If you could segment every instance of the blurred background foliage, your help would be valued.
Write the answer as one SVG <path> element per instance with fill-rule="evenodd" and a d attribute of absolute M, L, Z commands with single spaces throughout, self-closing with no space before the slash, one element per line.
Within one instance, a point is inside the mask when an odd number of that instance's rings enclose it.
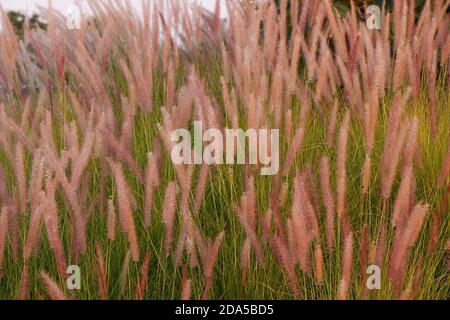
<path fill-rule="evenodd" d="M 9 11 L 8 14 L 7 14 L 11 22 L 16 33 L 20 38 L 21 39 L 23 39 L 25 23 L 26 21 L 26 17 L 23 13 L 16 11 Z M 38 14 L 34 14 L 29 18 L 28 19 L 30 28 L 34 29 L 37 28 L 46 29 L 47 25 L 43 22 L 41 20 Z"/>
<path fill-rule="evenodd" d="M 342 14 L 346 13 L 350 10 L 351 6 L 351 2 L 353 1 L 359 11 L 361 18 L 365 17 L 364 16 L 364 8 L 369 5 L 375 4 L 381 7 L 385 5 L 388 10 L 392 7 L 395 0 L 334 0 L 333 3 L 338 11 Z M 25 20 L 26 16 L 22 13 L 17 11 L 8 11 L 8 16 L 13 25 L 14 29 L 18 36 L 22 39 L 24 32 Z M 33 14 L 29 19 L 30 28 L 37 28 L 46 29 L 47 25 L 41 20 L 38 14 Z M 427 0 L 417 0 L 416 10 L 418 15 L 419 15 Z M 275 1 L 279 7 L 281 0 L 275 0 Z"/>

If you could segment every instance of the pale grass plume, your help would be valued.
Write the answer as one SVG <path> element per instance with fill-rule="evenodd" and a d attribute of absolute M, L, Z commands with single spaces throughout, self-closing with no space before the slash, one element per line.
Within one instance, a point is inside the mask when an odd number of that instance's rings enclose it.
<path fill-rule="evenodd" d="M 389 277 L 396 282 L 396 288 L 400 286 L 404 279 L 405 265 L 407 261 L 409 249 L 414 245 L 418 238 L 429 209 L 429 205 L 417 204 L 412 211 L 409 217 L 404 229 L 401 234 L 398 235 L 397 240 L 394 242 L 390 260 Z"/>
<path fill-rule="evenodd" d="M 67 262 L 64 251 L 63 245 L 60 237 L 59 218 L 57 206 L 55 198 L 55 182 L 47 179 L 46 184 L 47 193 L 41 192 L 41 201 L 43 204 L 43 214 L 47 232 L 47 236 L 55 257 L 59 274 L 62 276 L 66 273 L 67 266 Z"/>
<path fill-rule="evenodd" d="M 146 226 L 150 225 L 151 221 L 152 214 L 153 200 L 153 196 L 155 187 L 159 186 L 160 182 L 159 174 L 158 169 L 158 161 L 156 155 L 153 153 L 148 153 L 147 158 L 147 167 L 145 177 L 145 188 L 144 219 Z"/>
<path fill-rule="evenodd" d="M 21 233 L 19 222 L 19 198 L 16 190 L 13 190 L 12 194 L 11 194 L 9 203 L 5 203 L 8 207 L 9 221 L 9 236 L 11 244 L 11 251 L 13 259 L 16 259 L 19 253 L 20 237 L 20 231 Z"/>
<path fill-rule="evenodd" d="M 179 188 L 175 182 L 171 180 L 167 186 L 164 197 L 163 210 L 162 216 L 165 227 L 164 249 L 166 256 L 170 255 L 171 247 L 172 245 L 174 228 L 175 224 L 176 206 L 177 200 L 176 202 L 178 191 L 179 193 Z"/>
<path fill-rule="evenodd" d="M 59 286 L 46 272 L 42 271 L 40 274 L 45 287 L 47 293 L 50 298 L 50 299 L 55 300 L 67 300 L 67 299 L 64 293 L 60 288 Z"/>
<path fill-rule="evenodd" d="M 342 259 L 342 278 L 343 283 L 350 285 L 352 282 L 351 282 L 353 266 L 353 248 L 354 246 L 353 233 L 349 233 L 344 240 L 344 243 Z"/>
<path fill-rule="evenodd" d="M 29 296 L 29 277 L 29 269 L 28 264 L 29 263 L 25 262 L 24 267 L 22 274 L 22 277 L 20 287 L 19 296 L 19 300 L 28 300 Z"/>
<path fill-rule="evenodd" d="M 419 148 L 418 137 L 418 130 L 419 122 L 416 116 L 409 121 L 408 129 L 409 130 L 403 150 L 402 176 L 404 174 L 408 167 L 412 167 L 414 164 L 414 160 L 418 152 L 420 152 Z"/>
<path fill-rule="evenodd" d="M 385 260 L 387 243 L 386 234 L 387 224 L 382 224 L 384 225 L 381 225 L 377 241 L 375 253 L 375 264 L 379 266 L 384 266 Z"/>
<path fill-rule="evenodd" d="M 16 151 L 15 168 L 17 183 L 18 193 L 19 197 L 20 211 L 25 213 L 26 207 L 26 203 L 27 199 L 26 194 L 27 193 L 26 178 L 24 163 L 24 159 L 23 148 L 21 144 L 17 143 L 16 147 Z"/>
<path fill-rule="evenodd" d="M 186 265 L 183 265 L 182 272 L 182 287 L 180 300 L 190 300 L 192 293 L 192 280 L 187 278 L 187 276 Z"/>
<path fill-rule="evenodd" d="M 139 249 L 138 240 L 136 232 L 136 228 L 133 215 L 132 204 L 129 196 L 131 192 L 127 183 L 124 176 L 121 165 L 114 162 L 110 161 L 110 166 L 113 172 L 115 178 L 117 193 L 118 198 L 117 199 L 119 210 L 119 219 L 123 230 L 127 235 L 129 243 L 130 249 L 131 254 L 133 261 L 137 262 L 139 259 Z"/>
<path fill-rule="evenodd" d="M 119 291 L 121 298 L 125 294 L 125 290 L 126 290 L 129 283 L 130 263 L 130 250 L 128 250 L 124 256 L 121 270 L 119 278 Z"/>
<path fill-rule="evenodd" d="M 333 145 L 334 141 L 336 127 L 337 121 L 337 117 L 339 105 L 338 102 L 334 101 L 332 109 L 329 115 L 327 126 L 327 144 L 330 148 Z"/>
<path fill-rule="evenodd" d="M 84 142 L 79 153 L 74 161 L 73 166 L 71 181 L 72 185 L 75 190 L 79 189 L 82 177 L 88 163 L 90 159 L 94 144 L 95 134 L 92 128 L 92 119 L 90 117 L 87 127 L 87 131 L 84 138 Z M 92 111 L 90 116 L 92 117 Z"/>
<path fill-rule="evenodd" d="M 350 112 L 351 111 L 347 110 L 342 123 L 340 130 L 338 139 L 337 156 L 337 165 L 336 167 L 337 173 L 337 213 L 340 219 L 346 214 L 346 185 L 347 173 L 346 166 L 348 138 L 349 133 L 350 117 Z"/>
<path fill-rule="evenodd" d="M 360 276 L 363 282 L 366 280 L 366 269 L 370 258 L 369 255 L 370 255 L 369 250 L 369 241 L 370 243 L 369 234 L 369 230 L 367 226 L 368 225 L 364 225 L 360 231 L 359 235 L 360 237 L 360 241 L 359 239 L 360 245 L 359 255 L 360 265 Z M 364 296 L 365 292 L 363 292 Z M 365 287 L 364 290 L 366 289 Z"/>
<path fill-rule="evenodd" d="M 247 239 L 250 242 L 259 263 L 262 265 L 264 264 L 264 256 L 262 248 L 261 243 L 257 236 L 254 225 L 252 226 L 249 220 L 248 209 L 248 203 L 247 196 L 244 194 L 241 198 L 241 202 L 240 206 L 235 206 L 235 210 L 240 221 L 241 225 L 246 233 Z"/>
<path fill-rule="evenodd" d="M 307 228 L 312 237 L 315 239 L 319 238 L 319 234 L 320 232 L 318 224 L 315 210 L 311 201 L 312 193 L 307 191 L 306 184 L 305 174 L 303 171 L 301 174 L 297 175 L 298 183 L 300 194 L 301 202 L 300 200 L 302 210 L 307 226 Z"/>
<path fill-rule="evenodd" d="M 326 208 L 326 225 L 327 243 L 328 249 L 332 249 L 334 245 L 335 229 L 335 203 L 330 184 L 330 171 L 328 158 L 324 156 L 321 158 L 320 169 L 320 175 L 322 194 L 323 202 Z"/>
<path fill-rule="evenodd" d="M 247 280 L 247 275 L 249 267 L 250 257 L 251 251 L 251 245 L 250 241 L 246 238 L 242 247 L 241 252 L 241 274 L 242 282 L 243 286 L 246 286 Z"/>
<path fill-rule="evenodd" d="M 311 267 L 309 255 L 309 251 L 310 245 L 312 238 L 307 228 L 307 223 L 304 210 L 303 208 L 302 199 L 300 195 L 301 191 L 300 186 L 298 179 L 295 179 L 294 190 L 294 197 L 292 207 L 292 216 L 293 226 L 296 243 L 296 255 L 298 260 L 300 264 L 301 269 L 307 273 L 311 273 Z"/>
<path fill-rule="evenodd" d="M 323 283 L 324 279 L 324 266 L 323 255 L 321 247 L 319 243 L 316 243 L 316 245 L 314 251 L 314 258 L 315 264 L 314 262 L 315 278 L 316 282 L 320 284 Z"/>
<path fill-rule="evenodd" d="M 194 205 L 194 212 L 196 213 L 200 210 L 203 200 L 208 180 L 208 179 L 210 175 L 210 168 L 208 165 L 204 164 L 200 167 L 199 178 L 198 176 L 197 186 L 195 194 Z"/>
<path fill-rule="evenodd" d="M 288 197 L 289 189 L 289 185 L 287 181 L 283 182 L 283 183 L 281 187 L 279 200 L 278 204 L 280 208 L 283 208 L 285 205 L 287 201 Z"/>
<path fill-rule="evenodd" d="M 148 286 L 148 274 L 149 270 L 150 254 L 151 253 L 147 252 L 144 258 L 143 265 L 142 263 L 139 279 L 136 288 L 136 300 L 143 300 L 145 296 L 146 290 Z"/>
<path fill-rule="evenodd" d="M 41 225 L 42 217 L 42 213 L 40 205 L 39 206 L 32 208 L 31 212 L 30 221 L 29 227 L 25 243 L 23 254 L 25 259 L 27 259 L 32 255 L 33 251 L 37 246 L 39 242 L 40 229 Z"/>
<path fill-rule="evenodd" d="M 303 127 L 299 127 L 301 128 L 298 128 L 295 134 L 291 145 L 289 148 L 283 168 L 283 176 L 287 176 L 288 175 L 294 160 L 303 143 L 305 133 L 305 129 Z"/>
<path fill-rule="evenodd" d="M 96 253 L 97 266 L 98 278 L 99 298 L 102 300 L 107 300 L 108 298 L 108 284 L 106 276 L 106 270 L 103 253 L 100 246 L 98 242 L 97 241 L 95 245 Z"/>
<path fill-rule="evenodd" d="M 405 222 L 406 216 L 408 214 L 410 203 L 410 199 L 411 195 L 410 195 L 412 179 L 412 167 L 405 168 L 405 170 L 394 204 L 393 212 L 392 217 L 392 226 L 395 227 L 402 228 Z"/>
<path fill-rule="evenodd" d="M 279 256 L 280 262 L 286 273 L 291 288 L 295 296 L 299 296 L 299 286 L 294 266 L 294 262 L 288 249 L 281 239 L 278 237 L 274 237 L 274 243 L 277 255 Z"/>
<path fill-rule="evenodd" d="M 385 175 L 383 175 L 381 190 L 381 195 L 384 201 L 390 198 L 393 184 L 396 176 L 399 162 L 400 162 L 402 147 L 405 141 L 406 135 L 406 125 L 405 127 L 400 128 L 397 136 L 395 140 L 393 149 L 391 151 L 389 164 L 387 166 L 386 170 Z"/>
<path fill-rule="evenodd" d="M 348 298 L 349 284 L 344 280 L 346 279 L 341 279 L 339 284 L 338 291 L 338 299 L 341 300 L 348 300 Z"/>
<path fill-rule="evenodd" d="M 446 180 L 449 179 L 450 175 L 450 145 L 449 143 L 448 151 L 445 157 L 444 158 L 442 168 L 439 175 L 438 182 L 438 187 L 440 187 L 440 188 L 444 186 Z"/>
<path fill-rule="evenodd" d="M 8 208 L 5 206 L 3 206 L 1 211 L 0 222 L 0 279 L 2 275 L 4 257 L 5 253 L 5 248 L 7 243 L 6 240 L 7 240 L 8 228 L 9 221 L 8 216 Z"/>
<path fill-rule="evenodd" d="M 363 194 L 367 194 L 369 192 L 369 188 L 371 175 L 371 164 L 372 160 L 371 156 L 367 154 L 363 165 L 362 174 L 362 190 Z"/>
<path fill-rule="evenodd" d="M 107 229 L 108 239 L 112 241 L 116 240 L 115 239 L 116 233 L 116 210 L 114 205 L 114 201 L 112 199 L 108 199 L 107 219 Z"/>
<path fill-rule="evenodd" d="M 202 262 L 202 267 L 205 285 L 202 297 L 205 299 L 207 298 L 212 288 L 213 274 L 213 268 L 216 263 L 220 247 L 222 243 L 224 237 L 224 233 L 223 231 L 212 241 L 209 239 L 203 248 L 198 250 L 201 252 Z M 197 241 L 198 246 L 201 242 Z"/>

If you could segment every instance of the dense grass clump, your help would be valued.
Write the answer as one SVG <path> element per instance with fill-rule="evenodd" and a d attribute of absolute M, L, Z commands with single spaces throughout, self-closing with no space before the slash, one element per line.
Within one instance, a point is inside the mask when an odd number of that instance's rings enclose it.
<path fill-rule="evenodd" d="M 5 13 L 1 13 L 0 61 L 0 299 L 396 299 L 445 299 L 450 296 L 449 249 L 450 144 L 449 61 L 450 51 L 448 1 L 426 1 L 417 12 L 416 1 L 399 1 L 383 12 L 381 30 L 369 30 L 354 6 L 339 14 L 330 1 L 264 1 L 242 5 L 241 1 L 227 1 L 227 22 L 221 19 L 220 5 L 212 13 L 181 1 L 142 1 L 142 20 L 125 1 L 89 1 L 93 14 L 76 30 L 69 30 L 61 16 L 50 8 L 42 13 L 48 22 L 46 29 L 24 27 L 23 35 L 17 36 Z M 205 129 L 280 129 L 279 149 L 270 150 L 270 155 L 279 152 L 280 164 L 276 174 L 264 176 L 259 173 L 264 164 L 174 164 L 170 155 L 176 143 L 170 138 L 175 129 L 186 129 L 193 134 L 196 120 L 202 122 Z M 75 265 L 81 269 L 81 289 L 68 289 L 66 268 Z M 368 288 L 367 281 L 375 268 L 381 272 L 379 289 Z"/>

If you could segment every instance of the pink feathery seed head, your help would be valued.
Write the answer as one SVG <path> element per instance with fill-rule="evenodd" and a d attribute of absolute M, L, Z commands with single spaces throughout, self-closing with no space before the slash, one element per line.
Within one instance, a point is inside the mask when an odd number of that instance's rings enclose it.
<path fill-rule="evenodd" d="M 246 183 L 247 205 L 247 216 L 248 222 L 252 228 L 256 227 L 257 202 L 257 198 L 255 185 L 254 178 L 253 176 L 248 177 Z"/>
<path fill-rule="evenodd" d="M 421 204 L 417 204 L 414 208 L 409 217 L 405 229 L 404 238 L 403 240 L 407 245 L 409 247 L 413 246 L 417 240 L 429 210 L 429 205 Z"/>
<path fill-rule="evenodd" d="M 154 188 L 159 185 L 160 181 L 157 162 L 156 156 L 151 152 L 147 154 L 147 165 L 145 177 L 145 189 L 144 212 L 144 218 L 146 226 L 150 225 L 152 212 Z"/>
<path fill-rule="evenodd" d="M 311 264 L 309 254 L 309 250 L 312 238 L 312 237 L 308 232 L 306 228 L 306 224 L 305 220 L 302 216 L 302 214 L 293 215 L 293 222 L 294 234 L 296 242 L 296 260 L 298 259 L 301 269 L 305 272 L 309 274 L 311 271 Z"/>
<path fill-rule="evenodd" d="M 345 279 L 341 279 L 338 289 L 338 299 L 341 300 L 347 300 L 348 298 L 348 294 L 349 286 Z"/>
<path fill-rule="evenodd" d="M 188 279 L 187 274 L 186 265 L 183 265 L 182 272 L 182 287 L 180 300 L 190 300 L 192 292 L 192 280 L 190 279 Z"/>
<path fill-rule="evenodd" d="M 244 229 L 247 236 L 247 240 L 249 240 L 254 250 L 259 263 L 264 266 L 264 256 L 262 248 L 261 243 L 258 238 L 256 233 L 255 226 L 251 226 L 249 223 L 248 216 L 247 212 L 243 210 L 247 210 L 247 198 L 244 194 L 241 198 L 241 207 L 235 206 L 234 210 L 236 211 L 239 220 L 241 224 Z"/>
<path fill-rule="evenodd" d="M 402 116 L 406 105 L 410 97 L 411 89 L 407 88 L 403 96 L 399 93 L 396 93 L 393 100 L 391 109 L 389 117 L 389 123 L 388 127 L 385 141 L 384 146 L 384 150 L 381 161 L 381 168 L 386 174 L 382 176 L 382 187 L 386 188 L 389 178 L 387 173 L 389 170 L 396 170 L 396 167 L 393 169 L 393 162 L 396 160 L 397 154 L 401 151 L 397 149 L 399 138 L 402 134 L 402 132 L 405 132 L 406 126 L 401 126 L 402 120 Z M 404 146 L 401 143 L 400 146 Z"/>
<path fill-rule="evenodd" d="M 41 273 L 41 277 L 42 279 L 47 293 L 52 300 L 66 300 L 66 298 L 63 292 L 59 287 L 57 283 L 53 281 L 50 277 L 46 272 L 42 271 Z"/>
<path fill-rule="evenodd" d="M 287 245 L 290 253 L 293 257 L 293 263 L 295 264 L 297 261 L 298 260 L 295 254 L 296 252 L 296 246 L 295 233 L 293 223 L 291 218 L 289 218 L 286 222 L 286 229 L 287 237 L 286 235 L 287 241 Z"/>
<path fill-rule="evenodd" d="M 244 192 L 240 198 L 240 200 L 239 205 L 237 205 L 235 206 L 235 210 L 237 213 L 240 219 L 241 219 L 246 223 L 248 224 L 248 197 L 246 192 Z"/>
<path fill-rule="evenodd" d="M 203 199 L 205 192 L 209 175 L 210 173 L 210 169 L 208 165 L 204 163 L 204 164 L 201 165 L 200 170 L 199 177 L 198 175 L 197 185 L 194 202 L 194 212 L 198 212 L 200 209 L 202 205 Z"/>
<path fill-rule="evenodd" d="M 247 239 L 246 239 L 243 244 L 241 251 L 241 270 L 242 284 L 245 288 L 246 285 L 247 279 L 247 274 L 249 266 L 250 258 L 251 242 Z"/>
<path fill-rule="evenodd" d="M 283 173 L 283 177 L 288 175 L 291 168 L 293 162 L 297 154 L 300 149 L 304 139 L 305 131 L 303 127 L 299 127 L 301 128 L 298 128 L 295 135 L 291 146 L 289 147 L 282 173 Z"/>
<path fill-rule="evenodd" d="M 399 131 L 395 140 L 394 146 L 391 151 L 389 164 L 386 168 L 387 170 L 386 175 L 383 175 L 381 190 L 381 195 L 384 200 L 390 199 L 393 184 L 397 173 L 398 164 L 399 164 L 401 156 L 401 152 L 406 136 L 407 126 L 402 126 L 404 127 L 399 128 Z"/>
<path fill-rule="evenodd" d="M 168 67 L 167 77 L 166 94 L 166 105 L 170 108 L 174 107 L 175 101 L 175 92 L 176 88 L 175 79 L 175 73 L 173 61 L 174 60 L 170 59 Z"/>
<path fill-rule="evenodd" d="M 316 178 L 313 172 L 312 166 L 311 162 L 308 162 L 305 167 L 304 170 L 303 175 L 304 177 L 305 187 L 310 199 L 312 207 L 316 212 L 318 212 L 320 207 L 320 202 L 319 198 Z"/>
<path fill-rule="evenodd" d="M 103 139 L 103 141 L 108 147 L 118 158 L 129 166 L 138 180 L 143 182 L 143 174 L 141 169 L 134 159 L 129 150 L 122 144 L 116 138 L 109 130 L 100 129 Z"/>
<path fill-rule="evenodd" d="M 181 264 L 186 245 L 186 240 L 187 238 L 186 233 L 187 235 L 185 228 L 183 228 L 180 233 L 176 246 L 174 253 L 174 255 L 175 265 L 178 266 Z"/>
<path fill-rule="evenodd" d="M 106 273 L 103 254 L 100 246 L 98 242 L 96 242 L 95 245 L 97 262 L 98 266 L 98 280 L 99 292 L 99 296 L 101 300 L 107 300 L 108 294 L 108 286 L 106 278 Z"/>
<path fill-rule="evenodd" d="M 268 209 L 264 215 L 262 223 L 263 233 L 263 238 L 267 243 L 271 237 L 271 233 L 273 217 L 273 214 L 271 209 Z"/>
<path fill-rule="evenodd" d="M 164 247 L 167 257 L 170 253 L 171 246 L 173 239 L 173 234 L 175 219 L 176 209 L 176 205 L 177 201 L 176 200 L 179 189 L 177 185 L 174 181 L 168 183 L 164 197 L 163 213 L 162 215 L 165 226 L 165 238 Z"/>
<path fill-rule="evenodd" d="M 320 230 L 319 229 L 316 214 L 310 199 L 311 197 L 306 188 L 305 175 L 303 171 L 298 177 L 299 186 L 300 190 L 300 194 L 303 212 L 307 226 L 308 230 L 314 238 L 318 238 Z"/>
<path fill-rule="evenodd" d="M 327 131 L 327 144 L 330 148 L 333 145 L 336 127 L 338 110 L 339 105 L 337 101 L 335 101 L 332 108 L 328 118 Z"/>
<path fill-rule="evenodd" d="M 125 179 L 121 165 L 110 160 L 109 163 L 113 173 L 115 179 L 117 192 L 117 201 L 119 209 L 119 220 L 122 228 L 127 234 L 130 247 L 131 254 L 133 261 L 137 262 L 139 259 L 139 248 L 132 208 L 132 203 L 130 198 L 131 192 L 130 188 Z"/>
<path fill-rule="evenodd" d="M 370 179 L 371 175 L 371 156 L 367 154 L 365 158 L 365 159 L 362 172 L 362 190 L 363 194 L 367 194 L 369 190 Z"/>
<path fill-rule="evenodd" d="M 28 300 L 29 294 L 29 271 L 28 264 L 29 263 L 25 262 L 24 265 L 21 282 L 19 296 L 19 300 Z"/>
<path fill-rule="evenodd" d="M 158 154 L 162 151 L 157 148 L 159 147 L 155 145 L 154 149 L 156 150 L 153 152 L 149 152 L 147 155 L 147 177 L 145 182 L 148 183 L 151 176 L 151 184 L 152 184 L 157 187 L 161 184 L 161 179 L 160 175 L 159 166 L 160 160 L 158 159 L 159 155 Z"/>
<path fill-rule="evenodd" d="M 287 201 L 288 197 L 289 189 L 289 185 L 287 181 L 283 182 L 283 183 L 281 187 L 280 194 L 280 195 L 278 203 L 279 207 L 282 208 L 284 207 Z"/>
<path fill-rule="evenodd" d="M 405 143 L 403 152 L 404 154 L 403 166 L 402 170 L 402 174 L 404 174 L 404 171 L 409 167 L 413 165 L 413 161 L 416 154 L 416 152 L 418 145 L 418 121 L 417 117 L 415 117 L 409 121 L 409 133 L 407 137 L 406 143 Z"/>
<path fill-rule="evenodd" d="M 438 186 L 439 188 L 443 187 L 446 180 L 450 178 L 450 145 L 449 143 L 448 151 L 443 161 L 442 170 L 441 168 L 440 174 L 438 180 Z"/>
<path fill-rule="evenodd" d="M 79 189 L 82 177 L 91 156 L 94 144 L 95 138 L 95 132 L 91 129 L 88 128 L 86 133 L 84 142 L 82 148 L 73 164 L 73 172 L 71 181 L 75 190 Z M 89 124 L 88 127 L 92 127 Z"/>
<path fill-rule="evenodd" d="M 151 253 L 147 252 L 144 258 L 144 260 L 141 268 L 140 277 L 137 284 L 136 291 L 136 300 L 142 300 L 144 299 L 146 290 L 148 286 L 148 273 L 150 258 L 150 254 Z"/>
<path fill-rule="evenodd" d="M 183 207 L 188 207 L 189 205 L 189 199 L 191 192 L 191 186 L 193 178 L 195 167 L 194 165 L 187 165 L 185 169 L 184 176 L 180 179 L 179 183 L 181 184 L 180 193 L 181 193 L 181 197 L 180 206 Z"/>
<path fill-rule="evenodd" d="M 41 189 L 44 172 L 45 160 L 41 155 L 40 148 L 35 152 L 34 156 L 31 171 L 28 194 L 28 200 L 32 208 L 34 208 L 37 206 L 39 193 Z"/>
<path fill-rule="evenodd" d="M 20 211 L 23 212 L 26 210 L 26 177 L 24 163 L 24 159 L 23 148 L 21 144 L 17 142 L 16 147 L 16 155 L 15 170 L 17 182 L 19 197 Z"/>
<path fill-rule="evenodd" d="M 409 211 L 410 199 L 411 195 L 410 195 L 412 179 L 412 169 L 411 165 L 405 169 L 404 175 L 400 184 L 398 191 L 397 196 L 394 203 L 392 218 L 392 227 L 402 228 L 404 224 L 406 216 L 404 215 Z"/>
<path fill-rule="evenodd" d="M 351 231 L 347 236 L 344 241 L 343 257 L 342 274 L 342 279 L 344 279 L 347 284 L 351 283 L 353 264 L 353 234 Z"/>
<path fill-rule="evenodd" d="M 205 258 L 203 268 L 203 272 L 205 276 L 207 279 L 211 279 L 213 274 L 213 269 L 216 262 L 219 250 L 223 240 L 225 234 L 223 230 L 219 235 L 217 235 L 213 242 L 210 245 L 209 249 L 206 253 L 208 254 Z"/>
<path fill-rule="evenodd" d="M 66 274 L 67 266 L 67 262 L 64 251 L 63 245 L 61 239 L 59 227 L 59 217 L 57 205 L 55 197 L 56 188 L 56 184 L 54 180 L 50 181 L 48 177 L 46 181 L 46 186 L 47 194 L 41 192 L 41 201 L 43 204 L 43 214 L 47 232 L 47 236 L 55 257 L 58 270 L 59 274 L 62 276 Z"/>
<path fill-rule="evenodd" d="M 349 131 L 350 119 L 350 112 L 351 111 L 347 110 L 342 123 L 340 130 L 338 139 L 337 158 L 337 212 L 339 217 L 341 217 L 345 214 L 346 210 L 346 168 L 347 148 Z"/>
<path fill-rule="evenodd" d="M 5 249 L 8 230 L 9 221 L 8 216 L 8 210 L 6 206 L 3 206 L 1 210 L 0 221 L 0 277 L 2 273 L 3 262 Z"/>
<path fill-rule="evenodd" d="M 284 243 L 279 237 L 274 237 L 274 243 L 276 252 L 285 271 L 289 281 L 289 283 L 294 294 L 297 298 L 299 295 L 299 287 L 297 278 L 292 257 L 288 249 Z"/>
<path fill-rule="evenodd" d="M 317 283 L 323 283 L 324 277 L 324 266 L 323 255 L 321 247 L 319 243 L 317 241 L 316 246 L 314 252 L 314 261 L 315 267 L 314 265 L 315 274 L 315 278 Z"/>
<path fill-rule="evenodd" d="M 45 200 L 45 194 L 43 198 L 43 203 L 49 203 L 52 208 L 51 210 L 45 210 L 45 213 L 49 214 L 54 212 L 53 216 L 58 217 L 57 211 L 58 212 L 54 197 L 55 192 L 53 189 L 50 193 L 48 188 L 55 189 L 55 184 L 60 184 L 67 197 L 68 202 L 70 206 L 74 221 L 73 227 L 75 236 L 73 238 L 72 245 L 75 258 L 78 258 L 79 255 L 86 250 L 86 224 L 85 219 L 82 213 L 82 209 L 76 191 L 70 183 L 66 174 L 64 165 L 61 159 L 57 158 L 57 151 L 55 150 L 55 146 L 52 142 L 52 147 L 48 145 L 44 147 L 48 158 L 49 167 L 55 172 L 55 179 L 50 180 L 50 176 L 47 175 L 46 183 L 47 191 L 50 199 Z M 63 253 L 62 249 L 58 250 Z"/>
<path fill-rule="evenodd" d="M 116 228 L 116 214 L 115 209 L 114 202 L 112 199 L 108 199 L 108 206 L 107 227 L 108 239 L 112 241 L 115 240 Z"/>
<path fill-rule="evenodd" d="M 386 231 L 387 227 L 384 223 L 381 227 L 380 232 L 376 246 L 375 255 L 375 264 L 381 267 L 384 265 L 385 258 L 386 252 L 386 245 L 387 247 L 386 240 Z"/>
<path fill-rule="evenodd" d="M 286 139 L 287 142 L 291 141 L 292 129 L 293 122 L 292 119 L 292 109 L 288 109 L 285 115 L 284 122 L 284 132 Z"/>
<path fill-rule="evenodd" d="M 360 232 L 360 254 L 359 258 L 360 262 L 360 273 L 361 279 L 365 280 L 366 274 L 366 268 L 368 264 L 369 258 L 369 230 L 367 226 L 368 225 L 364 225 Z"/>
<path fill-rule="evenodd" d="M 30 224 L 27 236 L 25 243 L 23 255 L 24 254 L 24 259 L 28 259 L 31 255 L 33 251 L 37 246 L 39 239 L 40 229 L 42 217 L 42 213 L 40 205 L 31 210 Z"/>
<path fill-rule="evenodd" d="M 9 235 L 11 243 L 12 255 L 15 260 L 19 252 L 20 233 L 19 218 L 19 199 L 17 190 L 13 190 L 12 195 L 9 197 L 11 198 L 8 204 L 9 224 Z"/>
<path fill-rule="evenodd" d="M 334 244 L 335 226 L 335 203 L 330 184 L 330 171 L 328 158 L 326 156 L 322 156 L 320 163 L 320 175 L 322 194 L 323 202 L 326 208 L 326 223 L 327 241 L 328 249 L 332 248 Z"/>

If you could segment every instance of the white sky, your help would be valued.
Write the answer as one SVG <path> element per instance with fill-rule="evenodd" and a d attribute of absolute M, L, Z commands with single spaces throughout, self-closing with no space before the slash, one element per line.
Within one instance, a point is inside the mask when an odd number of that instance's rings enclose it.
<path fill-rule="evenodd" d="M 4 9 L 9 10 L 19 10 L 29 13 L 35 11 L 35 4 L 46 7 L 48 4 L 48 0 L 0 0 L 0 4 Z M 77 2 L 74 0 L 52 0 L 53 7 L 64 13 L 66 12 L 68 7 L 73 4 Z M 215 0 L 196 0 L 210 10 L 213 10 L 215 6 Z M 141 8 L 140 7 L 141 0 L 130 0 L 137 8 Z M 224 0 L 219 0 L 222 1 L 222 8 L 224 8 Z M 193 0 L 185 0 L 188 1 L 195 1 Z M 223 13 L 226 10 L 222 10 Z M 80 1 L 82 4 L 83 0 Z"/>

